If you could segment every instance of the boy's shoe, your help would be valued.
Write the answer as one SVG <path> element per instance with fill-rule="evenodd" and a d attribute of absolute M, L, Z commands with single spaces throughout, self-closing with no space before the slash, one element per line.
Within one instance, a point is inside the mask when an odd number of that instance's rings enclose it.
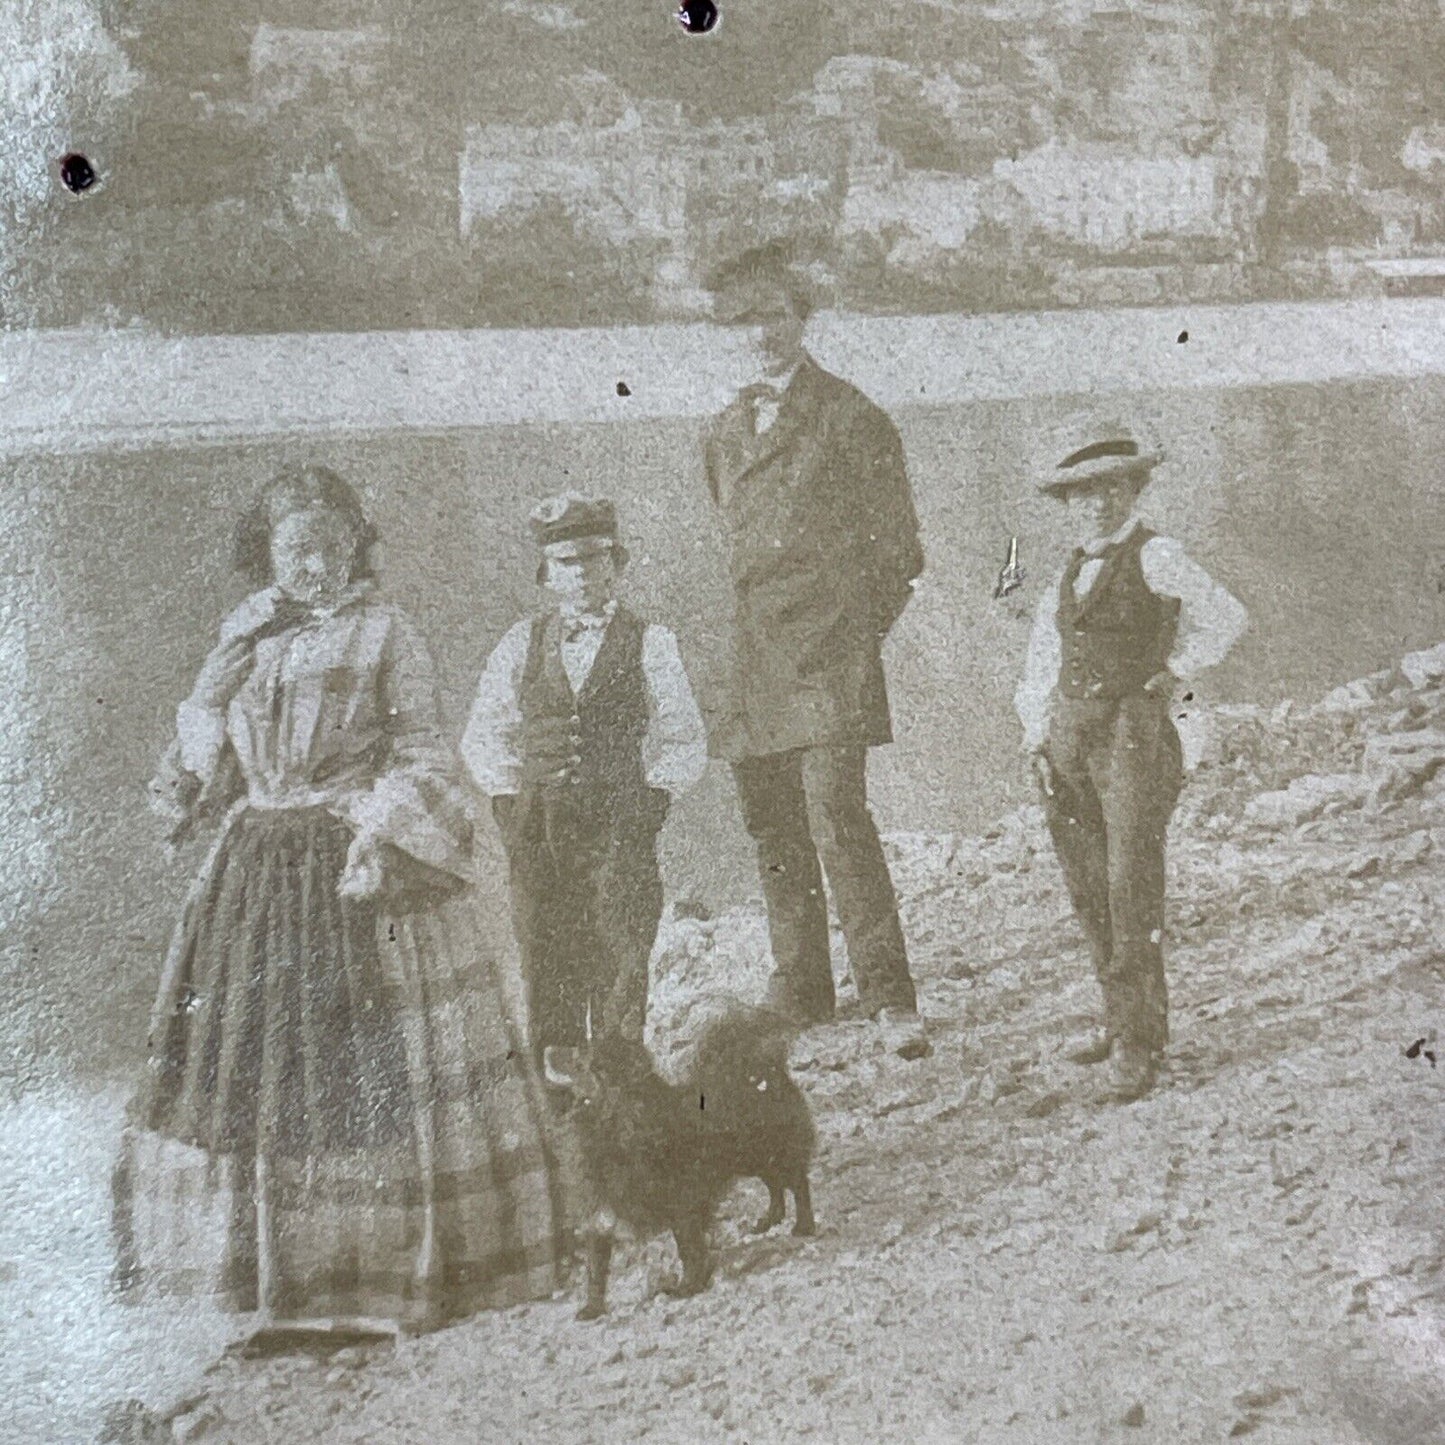
<path fill-rule="evenodd" d="M 1105 1063 L 1110 1057 L 1112 1040 L 1101 1027 L 1069 1037 L 1065 1044 L 1063 1052 L 1067 1061 L 1081 1065 L 1095 1065 Z"/>
<path fill-rule="evenodd" d="M 1109 1057 L 1110 1088 L 1115 1101 L 1132 1102 L 1141 1098 L 1151 1090 L 1158 1076 L 1155 1054 L 1146 1046 L 1115 1039 Z"/>
<path fill-rule="evenodd" d="M 927 1038 L 923 1020 L 916 1010 L 886 1007 L 878 1011 L 876 1018 L 886 1049 L 903 1059 L 911 1061 L 921 1059 L 932 1053 L 932 1047 Z"/>

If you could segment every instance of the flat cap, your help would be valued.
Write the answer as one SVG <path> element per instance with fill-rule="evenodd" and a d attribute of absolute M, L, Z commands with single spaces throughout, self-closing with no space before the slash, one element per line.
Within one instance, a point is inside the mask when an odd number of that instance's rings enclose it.
<path fill-rule="evenodd" d="M 539 546 L 548 547 L 558 543 L 594 539 L 616 542 L 618 535 L 616 506 L 609 500 L 589 497 L 575 493 L 567 493 L 544 500 L 530 514 L 529 521 L 534 539 Z"/>

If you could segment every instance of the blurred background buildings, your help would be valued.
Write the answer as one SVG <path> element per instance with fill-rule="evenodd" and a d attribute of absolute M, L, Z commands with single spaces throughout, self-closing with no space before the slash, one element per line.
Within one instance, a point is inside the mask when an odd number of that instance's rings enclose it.
<path fill-rule="evenodd" d="M 131 81 L 108 115 L 92 118 L 102 185 L 78 199 L 60 189 L 7 253 L 6 325 L 130 324 L 199 331 L 597 324 L 679 318 L 697 311 L 696 277 L 712 255 L 758 233 L 792 232 L 816 258 L 834 304 L 864 311 L 970 310 L 1320 296 L 1434 287 L 1445 272 L 1445 25 L 1438 0 L 1107 0 L 834 0 L 781 14 L 764 0 L 731 0 L 725 25 L 702 40 L 682 33 L 665 2 L 621 8 L 601 0 L 422 0 L 398 18 L 379 0 L 242 0 L 196 24 L 173 0 L 48 0 L 57 27 L 91 4 L 96 33 L 123 55 Z"/>

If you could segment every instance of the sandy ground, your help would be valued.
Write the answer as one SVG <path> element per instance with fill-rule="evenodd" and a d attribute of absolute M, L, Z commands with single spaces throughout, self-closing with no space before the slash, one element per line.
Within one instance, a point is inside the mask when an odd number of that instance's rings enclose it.
<path fill-rule="evenodd" d="M 883 1053 L 871 1025 L 847 1022 L 803 1036 L 793 1060 L 819 1121 L 816 1239 L 742 1236 L 762 1187 L 741 1185 L 719 1225 L 719 1278 L 704 1297 L 676 1302 L 654 1292 L 674 1264 L 670 1241 L 622 1250 L 609 1317 L 592 1325 L 573 1321 L 579 1291 L 365 1356 L 213 1365 L 172 1427 L 177 1438 L 229 1442 L 674 1441 L 1272 1441 L 1343 1445 L 1445 1440 L 1445 1223 L 1438 1196 L 1445 1072 L 1430 1060 L 1445 974 L 1445 779 L 1440 676 L 1416 666 L 1414 679 L 1385 674 L 1306 712 L 1222 716 L 1176 821 L 1168 937 L 1174 1035 L 1166 1077 L 1153 1095 L 1131 1107 L 1103 1103 L 1097 1072 L 1063 1061 L 1059 1044 L 1092 1017 L 1096 990 L 1035 810 L 1022 810 L 984 839 L 895 839 L 895 868 L 935 1054 L 912 1064 Z M 702 993 L 756 988 L 764 970 L 761 915 L 744 909 L 715 921 L 675 920 L 658 964 L 656 1049 L 670 1059 Z"/>

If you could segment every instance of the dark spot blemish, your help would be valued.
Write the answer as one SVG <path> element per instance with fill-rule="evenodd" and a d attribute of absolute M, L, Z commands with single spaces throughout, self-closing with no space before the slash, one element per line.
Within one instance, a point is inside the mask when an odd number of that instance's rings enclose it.
<path fill-rule="evenodd" d="M 92 165 L 84 155 L 77 153 L 69 153 L 60 160 L 59 166 L 62 183 L 75 194 L 79 194 L 92 186 L 97 181 L 97 175 Z"/>
<path fill-rule="evenodd" d="M 627 397 L 632 394 L 629 386 L 623 381 L 619 380 L 616 384 L 616 394 L 620 397 Z"/>
<path fill-rule="evenodd" d="M 1416 1040 L 1404 1050 L 1405 1056 L 1412 1060 L 1422 1057 L 1428 1060 L 1432 1068 L 1437 1067 L 1437 1060 L 1435 1052 L 1426 1046 L 1429 1040 L 1424 1037 Z"/>
<path fill-rule="evenodd" d="M 1182 696 L 1182 701 L 1186 702 L 1192 702 L 1194 699 L 1194 695 L 1192 691 L 1186 691 Z"/>
<path fill-rule="evenodd" d="M 1183 344 L 1189 342 L 1189 333 L 1187 329 L 1181 331 L 1176 338 L 1178 344 Z"/>
<path fill-rule="evenodd" d="M 683 0 L 676 12 L 676 19 L 689 34 L 705 34 L 714 29 L 720 18 L 718 7 L 713 0 Z"/>

